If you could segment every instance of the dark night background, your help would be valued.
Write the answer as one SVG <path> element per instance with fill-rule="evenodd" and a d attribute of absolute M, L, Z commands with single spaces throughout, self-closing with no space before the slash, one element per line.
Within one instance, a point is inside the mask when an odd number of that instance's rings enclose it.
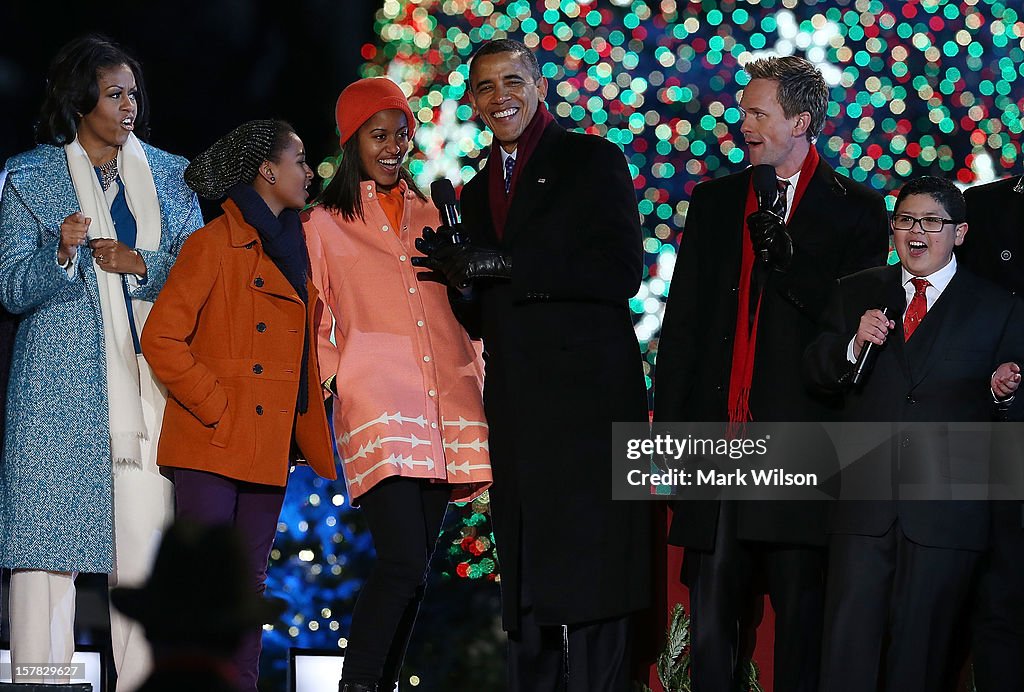
<path fill-rule="evenodd" d="M 101 32 L 122 45 L 142 63 L 150 104 L 150 144 L 190 158 L 234 127 L 248 119 L 278 117 L 290 121 L 303 139 L 313 164 L 336 151 L 334 105 L 340 89 L 358 77 L 361 45 L 373 39 L 373 18 L 382 0 L 193 0 L 132 3 L 4 0 L 0 2 L 0 153 L 0 162 L 33 146 L 33 126 L 41 103 L 48 63 L 63 43 L 83 33 Z"/>

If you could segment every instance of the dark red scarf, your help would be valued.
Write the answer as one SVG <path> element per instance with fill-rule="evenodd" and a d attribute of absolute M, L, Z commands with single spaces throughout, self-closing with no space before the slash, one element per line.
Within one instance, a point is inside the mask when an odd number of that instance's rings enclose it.
<path fill-rule="evenodd" d="M 742 434 L 738 428 L 744 423 L 752 420 L 749 402 L 755 357 L 756 343 L 761 297 L 758 298 L 752 325 L 749 319 L 751 276 L 755 259 L 749 232 L 744 221 L 743 228 L 741 271 L 738 295 L 738 306 L 728 399 L 729 429 L 736 435 Z M 790 216 L 794 213 L 818 166 L 820 156 L 812 145 L 802 165 Z M 744 219 L 758 209 L 751 176 L 745 205 Z"/>
<path fill-rule="evenodd" d="M 500 144 L 495 138 L 493 142 L 487 164 L 491 215 L 495 233 L 498 239 L 502 240 L 511 202 L 516 190 L 517 184 L 530 157 L 536 148 L 548 124 L 555 121 L 544 104 L 540 102 L 533 117 L 518 139 L 515 155 L 516 160 L 509 193 L 505 193 L 504 168 Z"/>

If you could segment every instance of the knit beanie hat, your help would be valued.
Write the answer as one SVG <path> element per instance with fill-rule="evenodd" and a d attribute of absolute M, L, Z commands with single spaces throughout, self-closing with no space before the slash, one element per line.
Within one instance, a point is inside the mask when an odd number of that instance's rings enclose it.
<path fill-rule="evenodd" d="M 410 138 L 416 125 L 408 100 L 398 85 L 386 77 L 359 79 L 347 87 L 341 92 L 336 105 L 336 121 L 340 134 L 340 142 L 343 146 L 367 120 L 380 111 L 391 109 L 397 109 L 406 113 Z"/>
<path fill-rule="evenodd" d="M 191 161 L 184 171 L 184 179 L 188 186 L 203 198 L 214 200 L 224 197 L 228 189 L 238 183 L 251 183 L 256 177 L 259 167 L 269 156 L 279 125 L 276 120 L 255 120 L 244 123 L 217 141 L 211 147 Z"/>

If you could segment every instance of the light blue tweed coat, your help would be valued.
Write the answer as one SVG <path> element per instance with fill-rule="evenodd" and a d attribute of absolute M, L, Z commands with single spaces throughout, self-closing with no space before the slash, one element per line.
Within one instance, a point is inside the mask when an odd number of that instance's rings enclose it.
<path fill-rule="evenodd" d="M 13 351 L 7 409 L 5 442 L 0 469 L 0 567 L 110 573 L 114 554 L 112 483 L 103 334 L 95 268 L 88 247 L 83 248 L 72 280 L 56 263 L 61 221 L 79 209 L 62 146 L 41 145 L 7 161 L 8 176 L 0 200 L 0 301 L 10 312 L 22 315 Z M 184 240 L 203 223 L 197 197 L 185 186 L 182 173 L 188 161 L 144 144 L 161 207 L 161 241 L 158 251 L 139 250 L 147 264 L 147 282 L 132 291 L 135 298 L 154 301 Z"/>

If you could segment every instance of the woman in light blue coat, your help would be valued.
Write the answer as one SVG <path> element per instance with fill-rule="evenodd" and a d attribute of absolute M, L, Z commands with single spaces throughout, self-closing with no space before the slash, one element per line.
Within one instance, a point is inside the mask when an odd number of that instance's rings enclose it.
<path fill-rule="evenodd" d="M 52 64 L 37 134 L 38 147 L 9 159 L 0 205 L 0 301 L 7 310 L 21 316 L 14 347 L 9 386 L 5 442 L 0 468 L 0 566 L 12 569 L 10 618 L 13 663 L 69 662 L 74 649 L 74 576 L 79 572 L 106 572 L 112 584 L 136 585 L 144 581 L 163 526 L 170 519 L 172 490 L 155 466 L 155 452 L 165 395 L 151 374 L 138 346 L 138 335 L 185 238 L 203 223 L 197 199 L 182 181 L 186 161 L 140 142 L 146 131 L 146 105 L 140 65 L 115 44 L 92 35 L 65 45 Z M 112 636 L 119 691 L 130 690 L 147 675 L 148 659 L 142 632 L 112 611 Z M 14 682 L 51 682 L 30 676 Z"/>

